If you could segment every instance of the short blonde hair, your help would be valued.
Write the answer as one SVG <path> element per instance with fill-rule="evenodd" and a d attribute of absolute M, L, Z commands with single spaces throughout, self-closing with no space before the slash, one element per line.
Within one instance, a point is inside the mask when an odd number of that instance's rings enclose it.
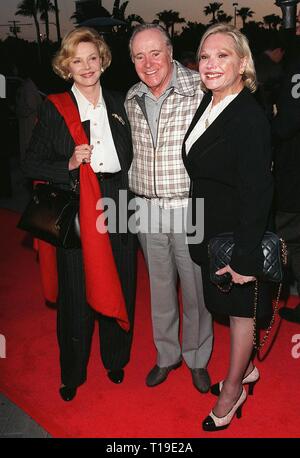
<path fill-rule="evenodd" d="M 97 48 L 99 52 L 99 55 L 102 61 L 102 67 L 103 71 L 108 68 L 111 62 L 111 53 L 109 48 L 102 37 L 98 33 L 96 30 L 86 27 L 79 27 L 69 33 L 64 37 L 60 48 L 54 57 L 52 63 L 53 71 L 65 80 L 69 79 L 69 63 L 75 54 L 75 50 L 79 43 L 86 42 L 93 43 Z"/>
<path fill-rule="evenodd" d="M 204 43 L 207 38 L 212 35 L 218 33 L 223 34 L 229 36 L 233 39 L 234 44 L 234 48 L 237 54 L 241 58 L 246 58 L 247 62 L 244 72 L 242 76 L 242 80 L 244 84 L 251 92 L 255 92 L 257 88 L 256 72 L 252 55 L 247 37 L 243 34 L 235 27 L 228 24 L 218 23 L 209 27 L 202 37 L 197 53 L 198 62 L 199 60 L 201 51 Z M 202 90 L 207 91 L 206 87 L 201 81 L 201 86 Z"/>

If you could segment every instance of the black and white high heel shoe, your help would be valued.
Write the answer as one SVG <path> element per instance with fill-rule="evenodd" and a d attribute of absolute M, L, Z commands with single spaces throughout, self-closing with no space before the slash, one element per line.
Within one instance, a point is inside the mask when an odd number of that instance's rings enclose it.
<path fill-rule="evenodd" d="M 242 406 L 245 401 L 247 397 L 246 391 L 244 386 L 240 395 L 238 399 L 231 409 L 226 415 L 222 417 L 218 417 L 211 411 L 209 415 L 203 420 L 202 425 L 203 430 L 209 432 L 226 429 L 230 424 L 234 416 L 236 415 L 238 419 L 242 417 Z"/>
<path fill-rule="evenodd" d="M 249 385 L 249 389 L 248 393 L 249 395 L 253 395 L 254 389 L 255 384 L 257 383 L 260 377 L 260 374 L 258 369 L 254 366 L 252 371 L 241 381 L 243 385 L 247 384 Z M 211 386 L 210 390 L 213 395 L 218 396 L 219 396 L 223 386 L 224 380 L 221 381 Z"/>

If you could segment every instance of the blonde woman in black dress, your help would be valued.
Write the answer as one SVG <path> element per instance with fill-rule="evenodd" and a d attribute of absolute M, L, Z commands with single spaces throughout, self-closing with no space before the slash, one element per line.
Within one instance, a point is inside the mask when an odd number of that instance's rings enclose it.
<path fill-rule="evenodd" d="M 225 379 L 212 387 L 214 394 L 220 394 L 212 410 L 202 423 L 204 431 L 212 431 L 227 428 L 235 414 L 240 417 L 241 408 L 247 397 L 246 387 L 249 383 L 254 384 L 259 378 L 258 370 L 251 361 L 253 347 L 254 283 L 257 275 L 262 271 L 263 257 L 261 246 L 261 240 L 268 224 L 273 191 L 273 183 L 271 173 L 271 157 L 270 134 L 268 121 L 252 95 L 256 88 L 254 64 L 246 37 L 239 31 L 230 25 L 218 24 L 209 28 L 203 36 L 198 51 L 200 76 L 206 93 L 194 117 L 186 135 L 183 147 L 183 159 L 191 180 L 191 195 L 193 204 L 197 198 L 204 198 L 204 241 L 200 244 L 190 244 L 190 251 L 193 261 L 202 266 L 205 303 L 210 312 L 229 316 L 231 344 L 229 367 Z M 233 286 L 229 293 L 222 292 L 210 281 L 207 244 L 211 238 L 223 232 L 234 232 L 235 246 L 230 264 L 217 273 L 221 275 L 227 272 L 231 275 Z M 269 314 L 271 309 L 270 291 L 268 285 L 259 282 L 258 316 Z"/>

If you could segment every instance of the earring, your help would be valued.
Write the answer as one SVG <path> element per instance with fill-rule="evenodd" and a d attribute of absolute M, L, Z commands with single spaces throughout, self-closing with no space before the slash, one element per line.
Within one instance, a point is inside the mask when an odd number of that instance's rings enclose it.
<path fill-rule="evenodd" d="M 72 74 L 70 72 L 67 77 L 69 78 L 67 79 L 72 79 Z"/>
<path fill-rule="evenodd" d="M 105 72 L 104 71 L 103 67 L 102 69 L 101 67 L 101 73 Z"/>

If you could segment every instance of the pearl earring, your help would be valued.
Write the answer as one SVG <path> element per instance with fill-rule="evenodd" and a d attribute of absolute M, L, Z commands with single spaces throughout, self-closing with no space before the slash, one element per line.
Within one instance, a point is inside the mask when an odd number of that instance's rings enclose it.
<path fill-rule="evenodd" d="M 72 79 L 72 74 L 70 72 L 68 75 L 68 79 Z"/>

